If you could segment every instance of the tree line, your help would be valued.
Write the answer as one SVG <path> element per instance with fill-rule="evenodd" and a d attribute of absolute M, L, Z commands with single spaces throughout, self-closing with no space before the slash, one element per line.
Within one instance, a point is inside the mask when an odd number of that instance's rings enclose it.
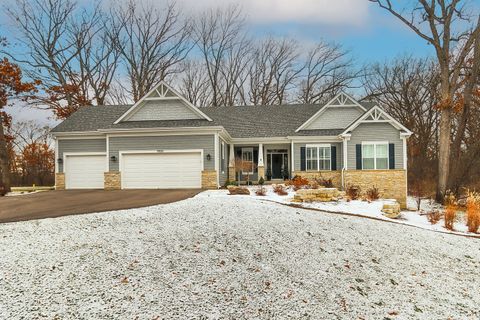
<path fill-rule="evenodd" d="M 28 98 L 32 105 L 51 110 L 57 118 L 64 119 L 79 108 L 87 105 L 127 104 L 137 101 L 163 79 L 172 83 L 196 106 L 271 105 L 290 103 L 323 103 L 341 91 L 350 91 L 359 98 L 376 101 L 415 133 L 409 140 L 409 176 L 412 188 L 429 189 L 436 184 L 439 201 L 448 189 L 456 191 L 475 182 L 479 175 L 477 155 L 480 149 L 476 140 L 479 99 L 480 30 L 478 12 L 472 11 L 468 0 L 432 1 L 418 0 L 416 7 L 405 7 L 387 0 L 369 0 L 398 19 L 434 48 L 434 56 L 421 59 L 406 55 L 385 62 L 360 66 L 353 58 L 353 54 L 339 44 L 321 41 L 307 48 L 295 39 L 275 36 L 255 37 L 249 33 L 244 13 L 238 5 L 207 10 L 194 16 L 189 16 L 173 3 L 161 8 L 133 1 L 107 8 L 101 5 L 83 7 L 74 0 L 19 0 L 5 9 L 10 17 L 18 35 L 13 44 L 4 47 L 1 53 L 21 67 L 27 79 L 36 82 L 37 93 Z"/>

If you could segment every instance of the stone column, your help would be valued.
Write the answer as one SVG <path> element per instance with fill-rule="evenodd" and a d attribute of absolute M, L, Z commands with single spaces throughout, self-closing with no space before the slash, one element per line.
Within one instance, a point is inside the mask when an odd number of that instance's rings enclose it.
<path fill-rule="evenodd" d="M 55 190 L 65 190 L 65 174 L 63 173 L 56 173 L 55 176 Z"/>
<path fill-rule="evenodd" d="M 111 171 L 107 172 L 104 172 L 104 189 L 107 190 L 120 190 L 121 188 L 121 175 L 119 171 Z"/>
<path fill-rule="evenodd" d="M 231 182 L 232 181 L 236 180 L 235 171 L 235 161 L 234 144 L 230 144 L 229 147 L 229 159 L 228 178 Z"/>
<path fill-rule="evenodd" d="M 260 179 L 262 176 L 265 180 L 265 171 L 263 155 L 263 144 L 261 143 L 259 144 L 258 159 L 258 178 Z"/>

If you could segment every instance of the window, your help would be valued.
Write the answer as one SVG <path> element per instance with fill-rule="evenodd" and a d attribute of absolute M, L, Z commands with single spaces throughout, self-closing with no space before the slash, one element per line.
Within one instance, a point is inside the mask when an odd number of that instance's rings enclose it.
<path fill-rule="evenodd" d="M 307 171 L 331 170 L 331 145 L 306 145 L 306 167 Z"/>
<path fill-rule="evenodd" d="M 242 174 L 252 174 L 254 173 L 253 166 L 253 148 L 242 148 Z"/>
<path fill-rule="evenodd" d="M 367 170 L 374 170 L 389 169 L 389 161 L 388 142 L 362 142 L 362 169 Z"/>
<path fill-rule="evenodd" d="M 225 167 L 225 144 L 222 140 L 221 145 L 221 160 L 222 158 L 221 165 L 221 169 L 222 173 L 224 173 Z"/>

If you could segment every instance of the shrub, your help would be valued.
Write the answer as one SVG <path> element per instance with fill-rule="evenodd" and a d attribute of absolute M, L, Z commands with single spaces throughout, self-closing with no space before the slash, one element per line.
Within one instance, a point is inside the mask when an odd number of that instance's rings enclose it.
<path fill-rule="evenodd" d="M 366 191 L 366 196 L 367 200 L 372 201 L 378 200 L 380 198 L 380 194 L 378 188 L 374 186 L 370 188 Z"/>
<path fill-rule="evenodd" d="M 438 223 L 441 218 L 441 214 L 440 211 L 436 210 L 434 210 L 427 213 L 427 218 L 429 222 L 433 225 Z"/>
<path fill-rule="evenodd" d="M 224 185 L 224 187 L 233 186 L 238 186 L 238 183 L 235 181 L 233 181 L 227 180 Z"/>
<path fill-rule="evenodd" d="M 255 192 L 256 195 L 259 196 L 265 196 L 267 192 L 266 188 L 262 186 L 258 188 Z"/>
<path fill-rule="evenodd" d="M 480 225 L 480 195 L 474 192 L 468 192 L 466 204 L 466 223 L 469 232 L 477 233 L 479 229 Z"/>
<path fill-rule="evenodd" d="M 258 184 L 260 185 L 264 185 L 265 181 L 263 177 L 260 177 L 259 181 L 258 179 Z"/>
<path fill-rule="evenodd" d="M 293 188 L 295 191 L 300 189 L 306 186 L 308 186 L 309 182 L 309 180 L 300 176 L 297 175 L 292 179 L 287 182 L 287 184 L 293 186 Z"/>
<path fill-rule="evenodd" d="M 282 185 L 274 185 L 273 187 L 273 191 L 277 194 L 281 196 L 288 195 L 288 192 L 286 191 L 284 186 Z"/>
<path fill-rule="evenodd" d="M 316 179 L 317 183 L 322 186 L 326 188 L 332 188 L 334 187 L 332 179 L 328 179 L 320 178 L 321 179 Z"/>
<path fill-rule="evenodd" d="M 359 186 L 355 185 L 349 185 L 348 187 L 347 185 L 346 193 L 347 197 L 351 200 L 357 200 L 360 196 L 361 189 Z"/>
<path fill-rule="evenodd" d="M 456 206 L 453 204 L 448 204 L 445 209 L 444 214 L 444 219 L 445 225 L 444 225 L 446 229 L 450 230 L 454 230 L 454 222 L 456 218 Z"/>
<path fill-rule="evenodd" d="M 308 187 L 311 189 L 317 189 L 319 188 L 319 184 L 316 180 L 312 180 L 311 182 L 310 180 Z"/>

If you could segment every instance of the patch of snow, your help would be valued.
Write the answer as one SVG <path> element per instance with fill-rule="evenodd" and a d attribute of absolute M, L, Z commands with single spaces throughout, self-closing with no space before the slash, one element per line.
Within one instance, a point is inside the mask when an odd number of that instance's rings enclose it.
<path fill-rule="evenodd" d="M 303 318 L 318 319 L 382 319 L 386 317 L 398 319 L 474 319 L 480 317 L 479 300 L 480 241 L 357 217 L 349 217 L 284 206 L 268 201 L 267 197 L 229 196 L 226 191 L 207 191 L 184 201 L 144 208 L 5 224 L 0 224 L 0 319 L 156 319 L 273 319 Z"/>
<path fill-rule="evenodd" d="M 458 234 L 466 234 L 480 237 L 480 235 L 473 233 L 469 233 L 462 214 L 457 214 L 457 220 L 454 225 L 454 232 L 445 228 L 443 219 L 433 225 L 428 221 L 427 213 L 433 210 L 443 211 L 443 206 L 429 200 L 422 200 L 421 205 L 421 209 L 419 212 L 406 210 L 402 211 L 400 218 L 392 219 L 385 216 L 382 211 L 383 204 L 395 201 L 394 199 L 382 199 L 370 202 L 358 200 L 346 201 L 344 198 L 337 201 L 327 202 L 317 202 L 295 203 L 295 205 L 307 208 L 337 213 L 343 213 L 379 219 L 397 223 L 409 225 L 433 231 Z M 267 191 L 266 196 L 256 196 L 255 191 L 259 187 L 251 186 L 249 188 L 251 193 L 249 197 L 255 197 L 261 200 L 268 200 L 284 204 L 291 204 L 295 193 L 291 188 L 287 189 L 288 195 L 284 196 L 280 196 L 273 192 L 273 186 L 264 186 Z M 414 197 L 407 197 L 407 208 L 416 208 L 416 203 Z"/>

